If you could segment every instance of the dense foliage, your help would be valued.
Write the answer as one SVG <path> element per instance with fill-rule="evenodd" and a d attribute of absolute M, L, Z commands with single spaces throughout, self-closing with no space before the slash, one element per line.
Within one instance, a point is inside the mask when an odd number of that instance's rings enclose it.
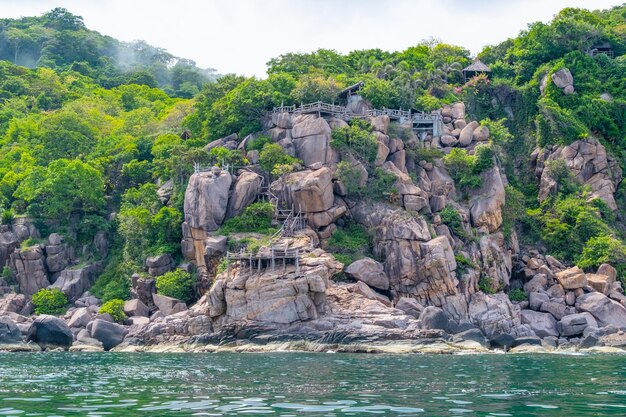
<path fill-rule="evenodd" d="M 124 301 L 120 299 L 113 299 L 106 302 L 100 307 L 99 312 L 101 314 L 110 314 L 114 321 L 119 323 L 123 322 L 127 317 L 124 311 Z"/>
<path fill-rule="evenodd" d="M 40 290 L 32 296 L 32 301 L 36 314 L 58 315 L 64 313 L 68 305 L 68 301 L 66 296 L 62 291 L 57 288 L 52 288 L 50 289 L 46 288 Z"/>
<path fill-rule="evenodd" d="M 195 276 L 181 269 L 176 269 L 178 270 L 168 272 L 163 275 L 156 277 L 156 286 L 158 294 L 175 298 L 183 301 L 189 303 L 194 300 L 195 290 Z"/>

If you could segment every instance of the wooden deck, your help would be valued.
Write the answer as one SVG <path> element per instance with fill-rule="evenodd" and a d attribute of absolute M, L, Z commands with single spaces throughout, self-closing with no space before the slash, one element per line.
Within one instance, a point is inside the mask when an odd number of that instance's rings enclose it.
<path fill-rule="evenodd" d="M 295 115 L 304 114 L 313 114 L 315 113 L 329 115 L 347 121 L 357 118 L 374 117 L 383 115 L 387 116 L 392 120 L 397 120 L 402 123 L 412 121 L 413 130 L 419 133 L 425 131 L 430 132 L 435 136 L 439 136 L 443 130 L 442 126 L 443 124 L 441 115 L 421 112 L 413 112 L 409 110 L 395 109 L 371 109 L 362 114 L 355 114 L 349 111 L 347 107 L 319 101 L 298 106 L 295 105 L 275 107 L 271 113 L 287 113 Z"/>

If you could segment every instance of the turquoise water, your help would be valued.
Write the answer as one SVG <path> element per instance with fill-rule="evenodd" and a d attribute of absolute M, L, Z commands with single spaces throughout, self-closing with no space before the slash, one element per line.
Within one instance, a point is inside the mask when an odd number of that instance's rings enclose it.
<path fill-rule="evenodd" d="M 278 353 L 159 354 L 87 353 L 60 353 L 28 354 L 0 353 L 0 415 L 43 416 L 224 416 L 236 415 L 261 416 L 363 416 L 368 415 L 407 416 L 626 416 L 626 355 L 563 356 L 559 355 L 480 355 L 452 356 Z"/>

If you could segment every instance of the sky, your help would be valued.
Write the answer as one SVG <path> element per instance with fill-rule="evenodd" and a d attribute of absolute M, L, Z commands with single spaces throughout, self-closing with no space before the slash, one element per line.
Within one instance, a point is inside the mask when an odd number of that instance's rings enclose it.
<path fill-rule="evenodd" d="M 564 7 L 603 9 L 622 4 L 623 0 L 344 0 L 38 0 L 0 0 L 0 18 L 40 15 L 56 7 L 63 7 L 75 14 L 82 16 L 87 27 L 123 41 L 144 40 L 150 44 L 164 49 L 177 56 L 195 60 L 198 66 L 216 68 L 220 74 L 233 73 L 265 77 L 267 60 L 289 52 L 310 52 L 319 48 L 334 49 L 343 54 L 356 49 L 378 48 L 390 51 L 402 50 L 425 39 L 434 38 L 447 43 L 463 46 L 476 55 L 485 45 L 495 44 L 515 36 L 531 22 L 548 21 Z"/>

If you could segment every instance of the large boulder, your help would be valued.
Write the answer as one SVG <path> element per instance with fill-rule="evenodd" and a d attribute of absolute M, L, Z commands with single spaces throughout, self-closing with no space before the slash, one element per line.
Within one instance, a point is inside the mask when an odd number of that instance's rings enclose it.
<path fill-rule="evenodd" d="M 60 275 L 52 286 L 52 287 L 57 288 L 64 292 L 70 301 L 73 302 L 80 298 L 84 292 L 88 290 L 95 282 L 98 275 L 102 269 L 102 262 L 97 262 L 95 263 L 81 268 L 73 269 L 66 269 L 62 271 Z"/>
<path fill-rule="evenodd" d="M 68 266 L 69 262 L 69 258 L 66 247 L 63 243 L 63 238 L 60 234 L 52 233 L 48 238 L 48 243 L 45 247 L 46 259 L 46 264 L 48 272 L 53 273 L 60 272 Z"/>
<path fill-rule="evenodd" d="M 0 345 L 16 344 L 22 342 L 22 336 L 21 332 L 18 327 L 13 320 L 6 316 L 0 316 Z"/>
<path fill-rule="evenodd" d="M 201 229 L 208 232 L 217 230 L 224 220 L 228 206 L 229 192 L 232 182 L 232 178 L 229 173 L 218 168 L 214 168 L 209 172 L 202 172 L 193 174 L 190 178 L 185 194 L 184 205 L 185 223 L 190 227 L 194 229 Z"/>
<path fill-rule="evenodd" d="M 148 317 L 150 312 L 149 308 L 139 299 L 129 300 L 125 301 L 124 306 L 124 312 L 128 317 L 139 316 Z"/>
<path fill-rule="evenodd" d="M 0 269 L 8 265 L 10 256 L 20 245 L 20 241 L 15 233 L 7 229 L 5 230 L 0 230 Z"/>
<path fill-rule="evenodd" d="M 588 283 L 586 274 L 578 267 L 576 266 L 556 273 L 555 277 L 559 283 L 564 289 L 569 290 L 573 290 L 585 287 Z"/>
<path fill-rule="evenodd" d="M 32 310 L 32 304 L 29 302 L 30 298 L 23 294 L 10 293 L 5 295 L 4 297 L 0 298 L 0 313 L 6 313 L 11 312 L 21 314 L 30 314 Z"/>
<path fill-rule="evenodd" d="M 297 212 L 298 211 L 305 213 L 323 212 L 331 208 L 334 204 L 334 200 L 332 178 L 332 171 L 326 167 L 313 171 L 308 170 L 290 174 L 285 176 L 283 180 L 272 183 L 272 190 L 284 201 Z"/>
<path fill-rule="evenodd" d="M 368 257 L 356 261 L 349 265 L 345 270 L 346 275 L 358 281 L 362 281 L 371 287 L 377 288 L 383 290 L 389 290 L 389 279 L 384 271 L 384 268 L 382 264 Z"/>
<path fill-rule="evenodd" d="M 602 274 L 586 274 L 588 285 L 597 291 L 607 295 L 611 292 L 613 283 L 615 283 L 615 277 Z"/>
<path fill-rule="evenodd" d="M 120 344 L 124 339 L 128 331 L 125 327 L 118 324 L 99 319 L 95 319 L 91 327 L 91 337 L 101 342 L 105 350 L 109 350 Z"/>
<path fill-rule="evenodd" d="M 574 92 L 573 87 L 574 80 L 572 74 L 568 68 L 563 68 L 551 75 L 551 80 L 557 87 L 563 89 L 565 93 L 566 91 L 570 94 Z"/>
<path fill-rule="evenodd" d="M 173 257 L 169 254 L 160 254 L 152 257 L 148 257 L 145 262 L 149 274 L 154 277 L 162 275 L 170 271 L 174 268 L 175 263 Z"/>
<path fill-rule="evenodd" d="M 470 322 L 482 329 L 486 336 L 491 339 L 499 335 L 506 334 L 515 337 L 533 336 L 534 334 L 530 326 L 521 323 L 521 313 L 519 307 L 511 303 L 507 295 L 503 293 L 491 295 L 478 292 L 471 295 L 468 310 Z"/>
<path fill-rule="evenodd" d="M 91 320 L 91 314 L 88 308 L 84 307 L 76 309 L 72 315 L 67 325 L 71 328 L 77 328 L 86 327 Z"/>
<path fill-rule="evenodd" d="M 26 295 L 31 296 L 40 290 L 50 285 L 45 264 L 45 257 L 42 248 L 38 245 L 22 250 L 16 250 L 10 257 L 12 269 L 16 271 L 16 277 L 21 293 Z"/>
<path fill-rule="evenodd" d="M 69 327 L 64 320 L 53 316 L 41 315 L 34 320 L 28 331 L 27 340 L 37 343 L 42 349 L 62 347 L 63 348 L 69 348 L 73 341 L 73 336 Z"/>
<path fill-rule="evenodd" d="M 562 337 L 571 337 L 581 335 L 587 327 L 598 328 L 598 323 L 590 313 L 585 312 L 583 313 L 574 314 L 563 317 L 557 324 L 558 331 Z"/>
<path fill-rule="evenodd" d="M 616 327 L 626 329 L 626 308 L 620 304 L 597 292 L 593 292 L 582 295 L 576 299 L 576 308 L 582 311 L 591 313 L 601 327 L 612 325 Z"/>
<path fill-rule="evenodd" d="M 508 286 L 512 270 L 512 255 L 511 250 L 506 247 L 506 241 L 502 232 L 482 236 L 479 242 L 480 256 L 482 263 L 482 273 L 491 278 L 494 292 L 500 287 L 504 287 Z"/>
<path fill-rule="evenodd" d="M 459 138 L 459 145 L 465 147 L 469 146 L 473 140 L 474 132 L 479 126 L 479 123 L 475 121 L 472 121 L 464 127 L 461 131 Z"/>
<path fill-rule="evenodd" d="M 419 317 L 421 324 L 422 328 L 429 329 L 437 329 L 442 330 L 449 334 L 450 330 L 450 321 L 448 316 L 441 308 L 430 306 L 425 308 Z"/>
<path fill-rule="evenodd" d="M 542 338 L 550 336 L 558 337 L 559 333 L 557 329 L 557 322 L 551 314 L 538 312 L 531 310 L 521 310 L 521 320 L 522 324 L 528 324 L 535 333 L 538 336 Z"/>
<path fill-rule="evenodd" d="M 474 227 L 479 228 L 485 226 L 490 233 L 496 232 L 502 223 L 502 214 L 501 210 L 505 203 L 505 192 L 503 183 L 498 168 L 495 167 L 486 171 L 481 174 L 482 184 L 480 188 L 471 193 L 470 206 L 471 221 Z"/>
<path fill-rule="evenodd" d="M 153 301 L 157 308 L 166 316 L 187 310 L 186 304 L 182 301 L 175 298 L 157 294 L 153 294 Z"/>
<path fill-rule="evenodd" d="M 149 307 L 154 306 L 153 299 L 153 294 L 156 293 L 156 281 L 152 278 L 143 278 L 138 274 L 133 274 L 131 278 L 131 293 L 133 297 L 138 299 L 144 304 Z"/>
<path fill-rule="evenodd" d="M 261 189 L 263 178 L 259 175 L 253 172 L 243 170 L 237 178 L 236 182 L 229 201 L 227 217 L 233 217 L 242 213 L 246 207 L 255 201 Z"/>
<path fill-rule="evenodd" d="M 306 166 L 310 166 L 316 163 L 324 164 L 328 162 L 329 145 L 331 132 L 331 128 L 325 119 L 311 115 L 304 115 L 296 118 L 292 131 L 293 142 L 296 150 L 296 156 L 302 160 Z"/>

